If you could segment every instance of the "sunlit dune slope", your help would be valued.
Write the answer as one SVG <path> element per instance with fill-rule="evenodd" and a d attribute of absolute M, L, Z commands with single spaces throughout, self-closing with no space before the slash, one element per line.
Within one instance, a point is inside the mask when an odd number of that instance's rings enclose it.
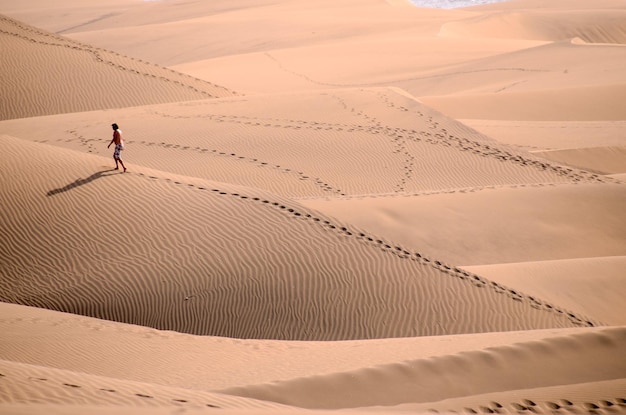
<path fill-rule="evenodd" d="M 71 40 L 27 25 L 4 16 L 0 16 L 0 44 L 2 48 L 2 81 L 0 85 L 0 95 L 3 103 L 0 109 L 0 120 L 108 108 L 117 108 L 145 104 L 209 98 L 234 95 L 225 88 L 178 73 L 171 70 Z"/>
<path fill-rule="evenodd" d="M 441 29 L 440 34 L 446 36 L 496 37 L 502 38 L 558 41 L 577 37 L 591 43 L 611 43 L 622 44 L 626 43 L 626 28 L 623 23 L 626 16 L 626 12 L 623 7 L 623 3 L 610 0 L 606 1 L 589 2 L 587 7 L 578 9 L 576 5 L 570 8 L 558 7 L 558 2 L 542 3 L 542 7 L 532 7 L 532 2 L 511 2 L 507 4 L 495 4 L 478 8 L 479 13 L 474 16 L 458 21 L 446 23 Z"/>
<path fill-rule="evenodd" d="M 601 333 L 585 333 L 458 354 L 373 367 L 351 372 L 297 379 L 290 381 L 226 389 L 226 393 L 315 409 L 384 406 L 412 403 L 431 402 L 459 397 L 528 388 L 529 383 L 535 387 L 545 387 L 623 379 L 626 362 L 621 356 L 626 343 L 626 328 L 608 328 Z M 591 352 L 596 359 L 586 359 Z"/>
<path fill-rule="evenodd" d="M 489 186 L 612 181 L 599 175 L 565 167 L 498 142 L 393 89 L 367 89 L 268 95 L 207 100 L 37 118 L 35 123 L 30 120 L 10 120 L 0 123 L 0 127 L 7 134 L 109 157 L 112 151 L 105 148 L 110 139 L 110 122 L 117 122 L 123 131 L 127 145 L 124 155 L 126 162 L 173 173 L 259 188 L 287 197 L 334 197 L 347 195 L 404 194 L 414 192 Z"/>
<path fill-rule="evenodd" d="M 474 265 L 623 255 L 626 248 L 626 225 L 623 220 L 623 212 L 626 205 L 626 189 L 623 184 L 581 184 L 510 186 L 487 188 L 450 189 L 437 192 L 409 195 L 405 197 L 389 196 L 302 201 L 305 205 L 377 233 L 384 232 L 389 238 L 409 246 L 419 246 L 424 252 L 458 265 Z"/>
<path fill-rule="evenodd" d="M 590 325 L 586 318 L 464 272 L 331 219 L 281 197 L 253 189 L 183 177 L 139 168 L 124 175 L 110 170 L 101 158 L 3 136 L 2 185 L 7 197 L 2 199 L 0 230 L 2 239 L 11 243 L 2 246 L 0 275 L 2 300 L 169 330 L 234 337 L 320 340 L 395 337 Z"/>

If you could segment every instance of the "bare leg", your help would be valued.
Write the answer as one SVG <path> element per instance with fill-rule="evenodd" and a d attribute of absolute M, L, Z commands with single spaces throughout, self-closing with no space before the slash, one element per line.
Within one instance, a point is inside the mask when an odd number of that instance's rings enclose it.
<path fill-rule="evenodd" d="M 119 161 L 119 163 L 120 163 L 122 167 L 124 172 L 126 172 L 126 167 L 124 165 L 123 160 L 122 162 L 121 158 L 117 160 L 116 159 L 116 164 L 117 166 L 117 161 Z"/>

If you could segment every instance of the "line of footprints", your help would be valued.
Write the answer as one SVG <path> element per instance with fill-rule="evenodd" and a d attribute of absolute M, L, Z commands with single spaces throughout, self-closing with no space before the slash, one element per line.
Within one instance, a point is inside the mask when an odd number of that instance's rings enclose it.
<path fill-rule="evenodd" d="M 87 388 L 80 385 L 77 385 L 73 383 L 64 383 L 55 383 L 55 386 L 60 386 L 68 388 L 78 389 Z M 140 398 L 149 399 L 156 399 L 156 397 L 148 394 L 142 393 L 134 393 L 133 395 Z M 28 380 L 35 382 L 53 382 L 48 379 L 44 378 L 36 377 L 29 377 Z M 98 391 L 109 393 L 125 393 L 109 388 L 97 388 Z M 177 403 L 194 403 L 187 399 L 175 398 L 171 398 L 170 401 Z M 214 404 L 210 403 L 206 403 L 202 405 L 204 406 L 212 408 L 221 408 Z M 4 379 L 8 380 L 9 376 L 0 372 L 0 382 Z M 93 389 L 93 387 L 88 387 L 88 388 Z"/>
<path fill-rule="evenodd" d="M 354 237 L 378 248 L 391 253 L 401 258 L 414 260 L 424 265 L 430 266 L 452 277 L 466 281 L 480 288 L 488 287 L 500 294 L 506 294 L 513 300 L 521 302 L 528 301 L 531 307 L 545 311 L 555 312 L 567 318 L 576 325 L 593 327 L 595 324 L 576 315 L 544 302 L 531 296 L 526 296 L 512 289 L 505 287 L 494 281 L 487 280 L 477 275 L 456 267 L 451 266 L 439 260 L 433 260 L 417 252 L 413 252 L 400 246 L 392 244 L 381 239 L 364 233 L 351 230 L 345 226 L 336 225 L 329 220 L 314 216 L 310 213 L 301 212 L 284 204 L 266 199 L 228 192 L 215 188 L 209 188 L 179 181 L 174 181 L 168 178 L 163 179 L 158 177 L 141 173 L 133 173 L 152 180 L 163 180 L 172 184 L 202 191 L 208 191 L 223 196 L 229 196 L 263 204 L 280 210 L 293 217 L 311 221 L 345 236 Z"/>
<path fill-rule="evenodd" d="M 438 413 L 442 412 L 449 413 L 486 414 L 509 413 L 514 412 L 519 414 L 532 413 L 536 413 L 541 414 L 547 411 L 555 414 L 559 413 L 582 414 L 621 413 L 626 411 L 626 398 L 615 398 L 611 400 L 604 399 L 593 402 L 587 401 L 577 405 L 567 399 L 552 400 L 539 403 L 529 399 L 522 399 L 521 401 L 509 403 L 507 409 L 503 404 L 494 401 L 487 405 L 481 406 L 477 408 L 466 407 L 461 411 L 449 410 L 441 411 L 434 409 L 429 409 L 428 412 L 433 413 Z"/>
<path fill-rule="evenodd" d="M 462 413 L 474 414 L 485 413 L 509 413 L 513 412 L 520 413 L 544 413 L 544 409 L 556 413 L 579 413 L 598 414 L 603 413 L 626 412 L 626 398 L 620 397 L 612 399 L 603 399 L 592 402 L 588 401 L 575 405 L 572 401 L 565 399 L 554 400 L 538 403 L 529 399 L 509 403 L 507 407 L 499 402 L 494 401 L 486 405 L 475 408 L 469 407 L 463 408 Z M 56 386 L 78 389 L 84 388 L 82 386 L 71 383 L 57 383 Z M 196 404 L 188 399 L 179 398 L 170 398 L 171 402 L 186 404 Z M 151 395 L 137 392 L 132 395 L 145 399 L 156 399 Z M 47 378 L 29 377 L 28 380 L 35 382 L 49 382 Z M 97 388 L 97 390 L 108 393 L 121 393 L 114 389 L 106 388 Z M 202 405 L 211 408 L 219 409 L 220 407 L 212 403 L 202 403 Z M 0 381 L 4 380 L 8 380 L 9 376 L 0 372 Z M 438 413 L 441 411 L 434 409 L 429 409 L 428 412 L 433 413 Z M 446 413 L 456 413 L 460 411 L 445 410 Z"/>

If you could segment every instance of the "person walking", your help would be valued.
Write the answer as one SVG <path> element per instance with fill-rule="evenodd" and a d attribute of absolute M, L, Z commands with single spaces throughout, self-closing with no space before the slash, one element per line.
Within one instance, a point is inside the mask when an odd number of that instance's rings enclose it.
<path fill-rule="evenodd" d="M 126 172 L 126 168 L 121 158 L 120 152 L 124 149 L 124 144 L 122 136 L 122 132 L 116 123 L 112 123 L 113 132 L 113 137 L 111 141 L 107 147 L 108 148 L 113 144 L 115 144 L 115 147 L 113 155 L 116 165 L 115 170 L 119 169 L 118 162 L 122 167 L 124 172 Z"/>

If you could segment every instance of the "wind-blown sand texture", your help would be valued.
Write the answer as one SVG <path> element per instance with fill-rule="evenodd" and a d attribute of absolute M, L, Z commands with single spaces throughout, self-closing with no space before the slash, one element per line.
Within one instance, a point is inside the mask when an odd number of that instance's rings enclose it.
<path fill-rule="evenodd" d="M 27 25 L 0 15 L 0 31 L 3 54 L 3 80 L 0 84 L 0 93 L 3 98 L 3 104 L 0 108 L 0 119 L 20 118 L 33 116 L 83 111 L 106 108 L 128 107 L 150 103 L 168 102 L 172 100 L 189 100 L 233 95 L 231 91 L 152 64 L 71 40 Z"/>
<path fill-rule="evenodd" d="M 0 412 L 10 414 L 330 413 L 451 412 L 488 413 L 626 413 L 626 215 L 626 143 L 626 71 L 626 9 L 620 0 L 518 0 L 457 10 L 419 9 L 402 0 L 190 1 L 80 0 L 11 2 L 0 0 L 0 97 Z M 124 133 L 126 174 L 113 169 L 110 123 L 117 122 Z"/>

